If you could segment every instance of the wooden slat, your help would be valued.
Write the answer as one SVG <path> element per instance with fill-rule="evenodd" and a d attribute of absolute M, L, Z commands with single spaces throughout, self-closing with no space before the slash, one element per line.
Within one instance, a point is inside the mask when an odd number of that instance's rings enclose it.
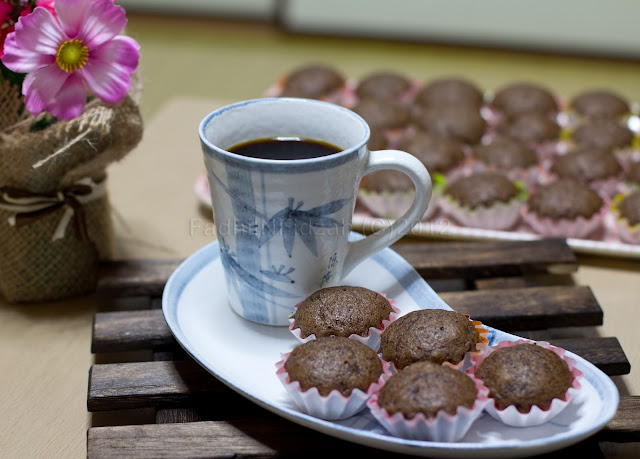
<path fill-rule="evenodd" d="M 117 261 L 103 262 L 100 267 L 100 271 L 96 291 L 98 295 L 117 297 L 140 296 L 161 296 L 166 281 L 182 260 L 128 260 L 124 261 Z"/>
<path fill-rule="evenodd" d="M 389 457 L 389 452 L 365 447 L 327 436 L 276 416 L 263 410 L 260 416 L 228 421 L 214 421 L 130 426 L 100 427 L 89 428 L 87 438 L 87 455 L 89 459 L 98 458 L 129 457 L 142 458 L 177 458 L 190 457 L 227 458 L 245 457 L 258 458 L 287 457 L 328 457 L 337 451 L 348 456 L 357 454 L 369 458 L 382 458 Z"/>
<path fill-rule="evenodd" d="M 603 313 L 589 287 L 571 286 L 557 286 L 555 287 L 535 287 L 523 289 L 507 289 L 453 292 L 444 292 L 440 295 L 452 308 L 486 324 L 505 331 L 532 330 L 542 328 L 593 325 L 602 325 Z M 92 342 L 92 352 L 111 352 L 176 346 L 172 336 L 163 318 L 160 310 L 144 310 L 97 313 L 95 318 Z"/>
<path fill-rule="evenodd" d="M 91 350 L 94 353 L 113 352 L 144 349 L 159 349 L 176 346 L 176 342 L 166 324 L 161 310 L 136 310 L 134 311 L 125 311 L 98 313 L 94 315 L 93 330 L 93 336 Z"/>
<path fill-rule="evenodd" d="M 441 298 L 453 309 L 469 315 L 474 319 L 501 330 L 531 330 L 554 327 L 602 325 L 603 313 L 590 288 L 582 286 L 554 286 L 552 287 L 539 287 L 440 293 Z"/>
<path fill-rule="evenodd" d="M 640 441 L 640 416 L 637 414 L 640 413 L 640 396 L 621 396 L 617 413 L 614 417 L 597 436 L 599 441 L 624 442 L 636 442 Z"/>
<path fill-rule="evenodd" d="M 145 407 L 178 405 L 190 401 L 195 398 L 223 393 L 227 393 L 228 389 L 193 360 L 178 361 L 137 362 L 109 364 L 93 364 L 89 376 L 89 384 L 87 404 L 89 411 L 96 411 Z"/>
<path fill-rule="evenodd" d="M 135 362 L 111 364 L 94 364 L 90 373 L 88 396 L 88 410 L 95 411 L 178 405 L 192 402 L 194 399 L 207 398 L 223 395 L 222 399 L 234 394 L 193 360 L 179 361 Z M 577 339 L 551 340 L 552 344 L 562 347 L 583 357 L 610 375 L 628 374 L 629 363 L 615 338 L 586 338 Z"/>
<path fill-rule="evenodd" d="M 132 457 L 200 457 L 223 458 L 243 456 L 256 457 L 307 456 L 311 453 L 332 454 L 338 451 L 359 455 L 366 452 L 366 457 L 388 457 L 388 452 L 372 450 L 329 437 L 267 413 L 263 410 L 261 414 L 254 417 L 229 421 L 212 421 L 130 426 L 100 427 L 89 428 L 87 438 L 87 452 L 89 458 Z M 599 441 L 637 441 L 640 427 L 636 410 L 640 407 L 640 397 L 622 397 L 617 414 L 595 438 Z M 596 445 L 590 439 L 595 456 L 588 454 L 581 457 L 601 457 Z M 571 451 L 584 451 L 584 446 L 576 445 Z M 308 450 L 313 444 L 313 451 Z"/>
<path fill-rule="evenodd" d="M 527 273 L 542 272 L 569 273 L 577 270 L 577 262 L 574 254 L 564 239 L 545 239 L 537 241 L 493 241 L 463 242 L 413 243 L 397 244 L 392 247 L 401 255 L 426 279 L 457 277 L 474 278 L 509 276 L 517 276 Z"/>

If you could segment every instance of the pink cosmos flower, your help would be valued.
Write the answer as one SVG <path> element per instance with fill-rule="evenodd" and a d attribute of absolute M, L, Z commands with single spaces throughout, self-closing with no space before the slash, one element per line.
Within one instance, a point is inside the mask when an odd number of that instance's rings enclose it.
<path fill-rule="evenodd" d="M 55 10 L 58 20 L 44 7 L 36 7 L 32 13 L 19 19 L 14 32 L 8 35 L 5 44 L 5 54 L 2 61 L 6 67 L 15 72 L 27 74 L 22 89 L 27 110 L 36 115 L 44 110 L 62 119 L 74 119 L 84 110 L 88 90 L 106 103 L 117 104 L 123 100 L 130 87 L 130 76 L 137 68 L 140 48 L 137 42 L 129 37 L 120 35 L 127 22 L 124 9 L 114 4 L 114 0 L 55 0 Z"/>

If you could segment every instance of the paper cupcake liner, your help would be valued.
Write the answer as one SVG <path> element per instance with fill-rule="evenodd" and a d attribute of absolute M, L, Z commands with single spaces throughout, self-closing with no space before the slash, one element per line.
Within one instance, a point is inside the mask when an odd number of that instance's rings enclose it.
<path fill-rule="evenodd" d="M 524 222 L 528 224 L 536 234 L 547 237 L 578 238 L 583 239 L 587 238 L 603 227 L 605 218 L 607 211 L 607 206 L 603 205 L 601 209 L 594 216 L 587 218 L 580 216 L 574 220 L 564 219 L 554 220 L 547 217 L 540 217 L 534 213 L 525 204 L 521 212 Z"/>
<path fill-rule="evenodd" d="M 356 334 L 352 334 L 347 338 L 358 340 L 375 351 L 379 350 L 378 349 L 381 335 L 388 325 L 394 321 L 400 316 L 401 312 L 397 305 L 397 301 L 387 297 L 386 293 L 376 292 L 388 300 L 393 310 L 388 319 L 382 321 L 380 328 L 370 327 L 366 337 Z M 302 337 L 301 330 L 300 328 L 296 328 L 294 315 L 296 310 L 300 303 L 294 306 L 294 311 L 289 318 L 290 324 L 289 329 L 300 342 L 305 343 L 316 339 L 316 334 L 311 334 L 306 337 Z"/>
<path fill-rule="evenodd" d="M 409 439 L 445 442 L 454 442 L 459 440 L 467 433 L 471 426 L 482 413 L 488 401 L 489 389 L 477 378 L 470 376 L 474 383 L 478 392 L 476 399 L 472 407 L 459 406 L 454 416 L 443 410 L 438 411 L 435 417 L 428 418 L 421 412 L 411 419 L 407 419 L 401 412 L 390 414 L 378 404 L 379 389 L 374 393 L 366 404 L 374 418 L 392 435 Z"/>
<path fill-rule="evenodd" d="M 516 198 L 506 203 L 497 203 L 487 207 L 483 206 L 473 209 L 458 204 L 452 199 L 447 197 L 443 197 L 440 202 L 440 208 L 448 215 L 461 224 L 468 227 L 495 230 L 507 230 L 515 226 L 520 218 L 522 204 L 522 200 Z"/>
<path fill-rule="evenodd" d="M 313 387 L 303 392 L 298 381 L 292 381 L 284 364 L 291 353 L 283 354 L 281 360 L 276 363 L 276 374 L 281 382 L 296 405 L 300 410 L 315 417 L 327 420 L 334 420 L 345 419 L 354 415 L 364 409 L 369 398 L 378 391 L 391 374 L 389 370 L 389 363 L 382 360 L 383 372 L 377 382 L 372 383 L 365 392 L 355 387 L 349 396 L 345 396 L 337 390 L 333 390 L 326 396 L 320 395 L 318 389 Z"/>
<path fill-rule="evenodd" d="M 492 417 L 501 422 L 508 425 L 518 427 L 528 427 L 543 424 L 556 416 L 565 409 L 573 398 L 581 388 L 580 380 L 583 376 L 582 372 L 576 368 L 576 361 L 566 355 L 566 351 L 562 349 L 541 341 L 537 342 L 524 339 L 515 341 L 501 341 L 498 345 L 487 348 L 484 354 L 477 354 L 472 357 L 473 365 L 465 372 L 471 376 L 476 376 L 476 372 L 480 363 L 492 352 L 498 349 L 524 343 L 531 343 L 547 349 L 551 350 L 566 362 L 573 377 L 572 385 L 565 393 L 564 400 L 557 398 L 553 399 L 548 410 L 544 410 L 534 404 L 528 414 L 519 412 L 515 406 L 511 405 L 500 411 L 495 405 L 495 400 L 490 397 L 485 409 Z"/>

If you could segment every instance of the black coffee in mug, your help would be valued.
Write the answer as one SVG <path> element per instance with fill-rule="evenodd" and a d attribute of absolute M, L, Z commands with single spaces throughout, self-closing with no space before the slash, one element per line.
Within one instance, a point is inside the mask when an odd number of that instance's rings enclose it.
<path fill-rule="evenodd" d="M 326 142 L 312 139 L 297 137 L 277 137 L 273 138 L 265 138 L 252 140 L 239 144 L 227 149 L 229 152 L 247 157 L 276 160 L 286 160 L 307 159 L 327 156 L 341 151 L 342 149 Z"/>

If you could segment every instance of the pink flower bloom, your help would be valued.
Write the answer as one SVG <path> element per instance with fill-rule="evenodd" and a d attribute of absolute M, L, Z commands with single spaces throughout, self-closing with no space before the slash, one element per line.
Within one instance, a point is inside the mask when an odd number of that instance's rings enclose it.
<path fill-rule="evenodd" d="M 130 87 L 130 76 L 137 68 L 140 48 L 136 41 L 120 34 L 127 22 L 124 9 L 114 4 L 112 0 L 56 0 L 55 5 L 58 21 L 46 8 L 38 7 L 28 16 L 20 18 L 13 33 L 9 34 L 5 43 L 5 54 L 2 60 L 5 66 L 14 72 L 27 74 L 22 87 L 26 107 L 33 115 L 45 110 L 62 119 L 74 119 L 84 110 L 88 90 L 106 103 L 117 104 L 123 100 Z"/>

